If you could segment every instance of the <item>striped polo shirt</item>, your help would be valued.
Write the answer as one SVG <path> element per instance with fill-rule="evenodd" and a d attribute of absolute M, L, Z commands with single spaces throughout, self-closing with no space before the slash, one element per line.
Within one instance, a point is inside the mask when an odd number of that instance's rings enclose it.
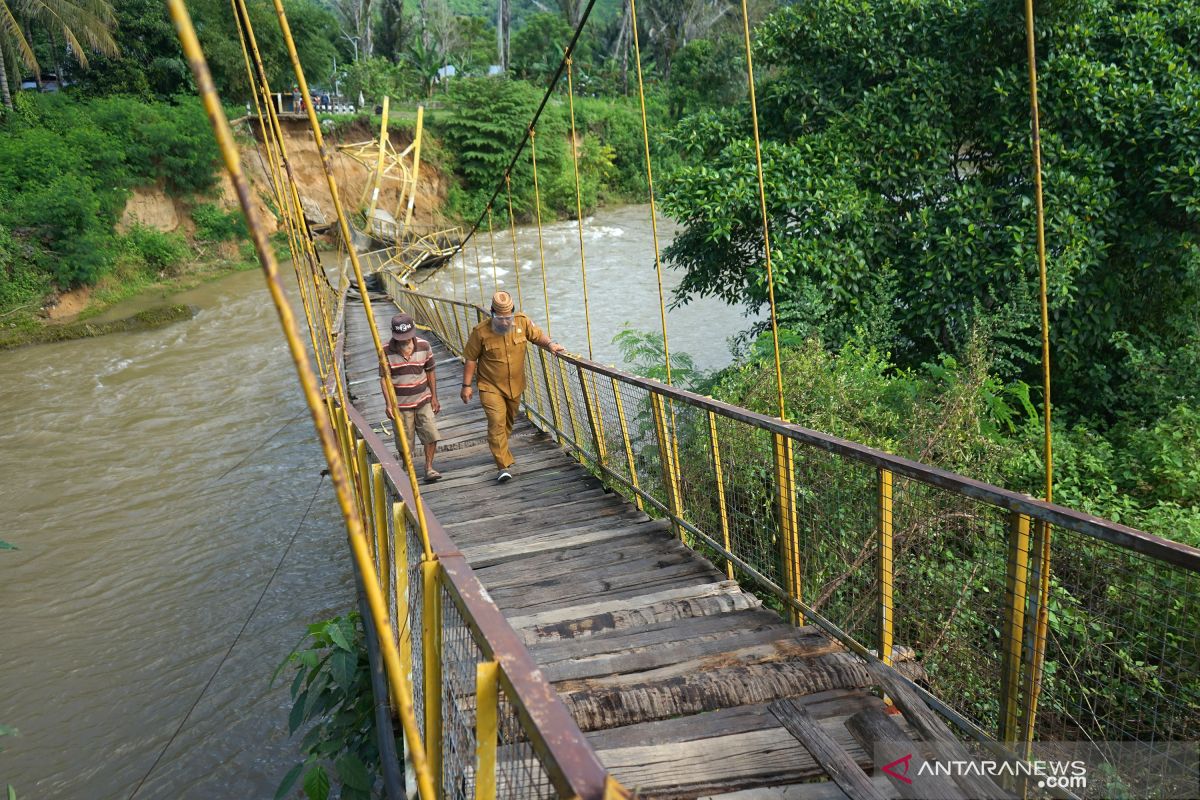
<path fill-rule="evenodd" d="M 416 336 L 412 353 L 406 358 L 399 353 L 400 347 L 395 343 L 390 341 L 385 350 L 388 360 L 391 380 L 395 390 L 398 408 L 402 410 L 415 410 L 431 400 L 432 396 L 429 387 L 428 375 L 434 371 L 435 363 L 431 346 L 427 341 Z"/>

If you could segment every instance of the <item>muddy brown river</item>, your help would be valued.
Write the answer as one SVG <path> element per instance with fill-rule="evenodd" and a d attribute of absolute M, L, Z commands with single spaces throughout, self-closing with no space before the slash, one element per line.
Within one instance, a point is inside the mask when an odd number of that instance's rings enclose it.
<path fill-rule="evenodd" d="M 318 475 L 324 466 L 275 315 L 258 272 L 234 275 L 178 296 L 199 309 L 195 318 L 163 329 L 0 352 L 0 537 L 21 549 L 0 552 L 0 724 L 19 728 L 20 736 L 0 738 L 0 789 L 11 783 L 21 798 L 126 798 L 153 764 L 250 617 L 232 653 L 140 791 L 138 798 L 272 797 L 278 781 L 299 756 L 285 729 L 290 704 L 284 682 L 269 686 L 270 673 L 302 636 L 305 624 L 349 610 L 355 599 L 344 534 L 328 483 Z M 657 331 L 659 318 L 646 206 L 606 210 L 589 221 L 587 239 L 595 344 L 600 361 L 620 360 L 610 338 L 625 323 Z M 575 223 L 554 223 L 545 231 L 554 336 L 585 353 Z M 673 348 L 691 353 L 703 368 L 727 364 L 726 337 L 750 325 L 740 311 L 710 300 L 674 312 L 667 318 Z M 519 234 L 525 307 L 539 323 L 544 315 L 535 234 L 524 228 Z M 500 283 L 514 291 L 510 242 L 496 238 Z M 449 268 L 423 286 L 440 292 L 462 280 Z M 484 272 L 490 290 L 490 266 L 483 238 Z M 470 295 L 477 300 L 472 258 Z M 249 615 L 270 580 L 260 607 Z"/>

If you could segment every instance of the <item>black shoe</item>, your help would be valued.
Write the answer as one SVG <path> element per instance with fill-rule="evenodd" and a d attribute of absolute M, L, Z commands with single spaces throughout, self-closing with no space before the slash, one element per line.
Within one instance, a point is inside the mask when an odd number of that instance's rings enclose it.
<path fill-rule="evenodd" d="M 504 468 L 498 471 L 497 478 L 496 477 L 497 482 L 502 484 L 511 480 L 513 476 L 510 470 L 512 468 Z"/>

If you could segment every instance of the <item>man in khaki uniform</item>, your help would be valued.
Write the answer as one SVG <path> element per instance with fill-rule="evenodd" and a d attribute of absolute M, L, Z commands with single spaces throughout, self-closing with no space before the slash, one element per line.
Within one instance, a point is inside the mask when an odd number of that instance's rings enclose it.
<path fill-rule="evenodd" d="M 515 313 L 512 297 L 507 292 L 499 291 L 493 295 L 491 306 L 492 318 L 482 322 L 472 330 L 464 349 L 465 365 L 461 397 L 464 403 L 469 403 L 473 394 L 471 384 L 476 375 L 480 401 L 488 420 L 488 443 L 498 469 L 497 482 L 504 483 L 512 478 L 513 459 L 509 446 L 509 440 L 525 386 L 525 357 L 528 342 L 549 347 L 555 354 L 562 352 L 563 347 L 557 344 L 523 313 Z"/>

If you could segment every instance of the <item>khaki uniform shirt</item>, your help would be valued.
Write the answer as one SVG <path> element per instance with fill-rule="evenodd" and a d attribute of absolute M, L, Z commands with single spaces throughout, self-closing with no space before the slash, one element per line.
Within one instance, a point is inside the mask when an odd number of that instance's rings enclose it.
<path fill-rule="evenodd" d="M 493 391 L 511 399 L 519 398 L 525 389 L 525 358 L 528 341 L 541 341 L 544 337 L 544 332 L 523 313 L 516 313 L 511 330 L 502 335 L 492 331 L 490 319 L 483 321 L 472 330 L 464 349 L 464 355 L 467 360 L 477 362 L 476 378 L 480 392 Z"/>

